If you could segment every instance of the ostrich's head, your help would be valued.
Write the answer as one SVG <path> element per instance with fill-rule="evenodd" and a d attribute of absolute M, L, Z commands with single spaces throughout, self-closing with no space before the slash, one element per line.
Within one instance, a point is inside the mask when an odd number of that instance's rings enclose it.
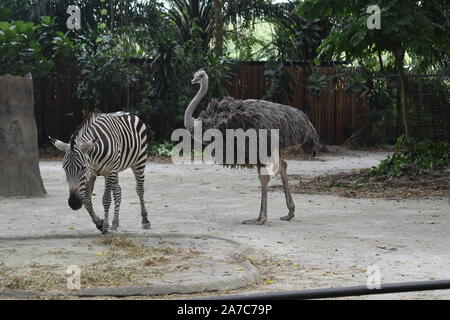
<path fill-rule="evenodd" d="M 208 80 L 208 76 L 206 72 L 204 70 L 200 70 L 195 73 L 191 82 L 193 84 L 202 83 L 200 82 L 206 81 Z"/>

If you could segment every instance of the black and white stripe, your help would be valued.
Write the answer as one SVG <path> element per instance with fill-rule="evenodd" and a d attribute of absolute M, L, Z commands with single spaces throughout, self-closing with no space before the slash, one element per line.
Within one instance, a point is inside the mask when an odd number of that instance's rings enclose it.
<path fill-rule="evenodd" d="M 136 190 L 140 200 L 142 221 L 143 228 L 149 228 L 150 224 L 144 202 L 144 173 L 146 162 L 147 138 L 147 131 L 144 123 L 137 116 L 127 113 L 120 112 L 107 114 L 91 114 L 83 123 L 72 136 L 70 143 L 66 144 L 52 138 L 54 145 L 65 152 L 63 164 L 70 190 L 69 205 L 73 210 L 79 210 L 84 205 L 98 229 L 105 233 L 110 229 L 117 230 L 119 223 L 119 210 L 121 202 L 121 190 L 118 178 L 118 173 L 128 168 L 132 168 L 136 181 Z M 103 197 L 104 219 L 100 219 L 95 213 L 93 209 L 91 196 L 97 176 L 105 176 L 105 189 Z M 113 197 L 114 199 L 114 216 L 111 227 L 109 229 L 109 211 Z"/>

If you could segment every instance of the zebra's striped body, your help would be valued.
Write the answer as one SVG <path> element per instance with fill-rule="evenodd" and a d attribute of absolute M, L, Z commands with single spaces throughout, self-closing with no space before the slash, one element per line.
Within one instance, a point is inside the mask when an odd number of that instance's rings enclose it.
<path fill-rule="evenodd" d="M 145 125 L 137 116 L 127 113 L 120 112 L 107 114 L 91 114 L 82 124 L 73 135 L 69 144 L 52 139 L 56 147 L 65 151 L 63 165 L 70 188 L 69 206 L 76 211 L 84 205 L 98 229 L 105 233 L 109 230 L 109 209 L 113 195 L 115 207 L 111 230 L 116 230 L 119 225 L 119 211 L 121 200 L 121 190 L 118 180 L 118 173 L 128 168 L 132 169 L 136 179 L 136 190 L 140 199 L 143 228 L 150 228 L 143 197 L 144 191 L 144 171 L 146 162 L 147 134 Z M 93 210 L 91 196 L 97 176 L 105 176 L 105 191 L 103 197 L 104 219 L 100 219 Z"/>

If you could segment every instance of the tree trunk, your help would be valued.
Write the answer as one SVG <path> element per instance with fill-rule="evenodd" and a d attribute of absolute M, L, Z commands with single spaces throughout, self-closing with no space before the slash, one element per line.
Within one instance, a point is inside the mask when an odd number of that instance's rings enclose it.
<path fill-rule="evenodd" d="M 404 70 L 404 63 L 405 49 L 399 49 L 394 52 L 396 70 L 399 77 L 400 87 L 400 96 L 402 115 L 404 125 L 405 135 L 408 141 L 411 137 L 410 120 L 409 108 L 407 104 L 406 87 L 406 80 Z"/>
<path fill-rule="evenodd" d="M 46 193 L 41 176 L 39 168 L 39 157 L 37 141 L 37 128 L 34 113 L 33 80 L 23 77 L 7 75 L 0 77 L 0 196 L 41 196 Z"/>
<path fill-rule="evenodd" d="M 224 30 L 222 15 L 222 1 L 220 0 L 214 0 L 214 16 L 215 46 L 215 51 L 216 55 L 221 56 L 223 55 L 223 36 Z"/>

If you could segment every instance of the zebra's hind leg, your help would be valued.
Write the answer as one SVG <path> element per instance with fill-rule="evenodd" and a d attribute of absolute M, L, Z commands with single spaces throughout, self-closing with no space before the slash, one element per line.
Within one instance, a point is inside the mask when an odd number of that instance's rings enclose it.
<path fill-rule="evenodd" d="M 136 191 L 138 195 L 140 202 L 141 209 L 142 223 L 142 228 L 145 229 L 150 229 L 151 225 L 150 221 L 148 219 L 148 215 L 147 211 L 145 207 L 144 196 L 144 182 L 145 176 L 144 172 L 145 168 L 145 162 L 140 166 L 132 169 L 135 176 L 136 182 Z"/>
<path fill-rule="evenodd" d="M 104 215 L 103 223 L 101 232 L 105 235 L 108 231 L 109 227 L 109 211 L 111 203 L 111 194 L 113 189 L 116 184 L 117 178 L 117 173 L 110 173 L 109 175 L 105 176 L 105 189 L 103 197 Z"/>
<path fill-rule="evenodd" d="M 115 231 L 116 231 L 119 226 L 119 211 L 121 203 L 121 188 L 119 184 L 119 180 L 117 176 L 115 185 L 113 187 L 113 195 L 115 207 L 114 212 L 114 216 L 110 230 Z"/>

